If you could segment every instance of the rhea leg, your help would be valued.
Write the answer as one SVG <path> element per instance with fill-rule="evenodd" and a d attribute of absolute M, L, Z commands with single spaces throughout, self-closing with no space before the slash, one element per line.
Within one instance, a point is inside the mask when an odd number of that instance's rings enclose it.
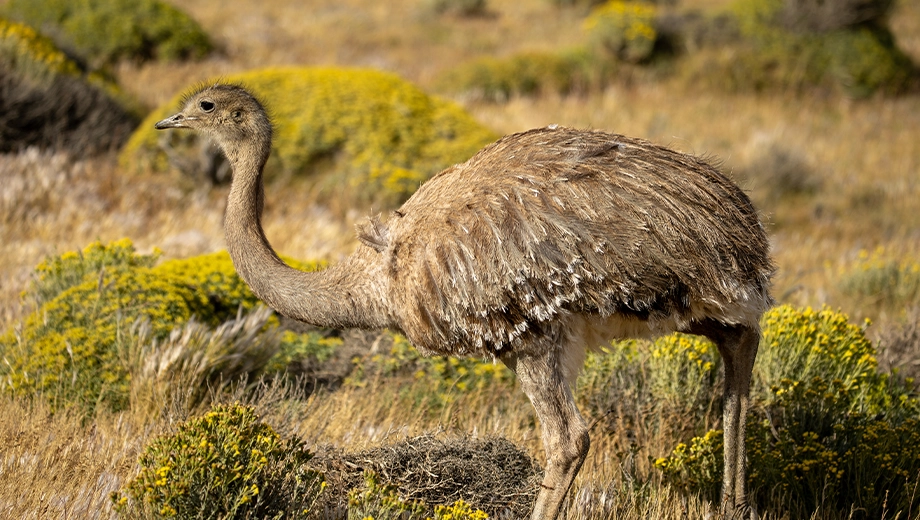
<path fill-rule="evenodd" d="M 542 440 L 547 462 L 544 478 L 530 520 L 550 520 L 564 517 L 562 510 L 563 503 L 575 477 L 586 458 L 590 443 L 587 426 L 577 408 L 564 372 L 558 349 L 554 348 L 550 351 L 534 355 L 528 354 L 512 355 L 502 359 L 517 375 L 522 388 L 534 407 L 542 428 Z"/>
<path fill-rule="evenodd" d="M 749 406 L 749 397 L 751 377 L 760 337 L 759 328 L 744 326 L 731 326 L 708 320 L 692 325 L 690 332 L 708 337 L 715 342 L 723 360 L 725 379 L 723 396 L 724 466 L 722 496 L 723 494 L 723 507 L 728 518 L 745 514 L 748 509 L 746 494 L 746 456 L 745 441 L 746 419 Z"/>

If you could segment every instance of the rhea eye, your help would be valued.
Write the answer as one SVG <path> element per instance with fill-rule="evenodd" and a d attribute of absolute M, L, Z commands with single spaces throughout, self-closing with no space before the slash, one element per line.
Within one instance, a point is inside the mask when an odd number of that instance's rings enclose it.
<path fill-rule="evenodd" d="M 214 110 L 215 106 L 216 105 L 212 102 L 207 100 L 204 100 L 200 101 L 199 106 L 204 112 L 210 112 Z"/>

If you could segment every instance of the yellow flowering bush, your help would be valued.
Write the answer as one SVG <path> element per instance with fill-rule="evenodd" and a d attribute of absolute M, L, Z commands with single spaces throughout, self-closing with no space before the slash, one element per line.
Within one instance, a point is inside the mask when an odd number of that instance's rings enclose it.
<path fill-rule="evenodd" d="M 652 56 L 658 36 L 654 25 L 656 12 L 655 6 L 647 3 L 619 0 L 611 0 L 593 9 L 590 15 L 585 19 L 583 27 L 591 43 L 618 58 L 635 63 L 648 61 Z"/>
<path fill-rule="evenodd" d="M 695 437 L 688 443 L 679 443 L 668 456 L 656 459 L 653 463 L 662 473 L 666 481 L 684 492 L 699 493 L 711 498 L 719 497 L 719 488 L 722 482 L 723 448 L 724 439 L 722 430 L 709 430 L 703 437 Z"/>
<path fill-rule="evenodd" d="M 762 319 L 762 338 L 754 372 L 754 392 L 760 400 L 769 400 L 771 388 L 783 380 L 810 381 L 817 376 L 827 381 L 840 380 L 845 387 L 854 389 L 864 395 L 868 392 L 879 390 L 874 385 L 878 380 L 876 349 L 866 337 L 862 327 L 849 323 L 847 315 L 829 309 L 815 310 L 809 307 L 800 309 L 787 305 L 781 305 L 767 312 Z"/>
<path fill-rule="evenodd" d="M 138 254 L 130 240 L 122 239 L 106 244 L 96 241 L 79 251 L 66 252 L 61 255 L 47 258 L 35 267 L 29 290 L 23 293 L 24 297 L 31 298 L 34 305 L 39 305 L 53 299 L 65 290 L 88 280 L 97 278 L 105 273 L 127 268 L 150 267 L 157 263 L 160 252 L 156 250 L 150 255 Z"/>
<path fill-rule="evenodd" d="M 708 406 L 714 389 L 721 364 L 721 359 L 714 344 L 704 337 L 676 333 L 659 339 L 652 343 L 649 362 L 650 390 L 655 397 L 675 409 L 682 409 L 686 411 L 699 410 Z"/>
<path fill-rule="evenodd" d="M 398 490 L 395 485 L 382 482 L 377 474 L 367 470 L 364 475 L 364 487 L 352 489 L 349 493 L 348 502 L 350 513 L 356 518 L 369 519 L 404 518 L 408 520 L 421 520 L 427 508 L 423 502 L 419 501 L 404 500 L 399 497 Z"/>
<path fill-rule="evenodd" d="M 119 491 L 111 494 L 115 509 L 122 517 L 141 511 L 151 512 L 155 518 L 281 518 L 306 516 L 324 487 L 323 475 L 304 466 L 313 456 L 296 437 L 284 439 L 268 425 L 260 420 L 251 407 L 235 404 L 215 406 L 203 416 L 191 419 L 180 425 L 175 433 L 160 436 L 147 445 L 139 459 L 139 473 Z"/>
<path fill-rule="evenodd" d="M 86 61 L 99 66 L 126 58 L 141 61 L 156 58 L 166 59 L 199 58 L 208 53 L 212 47 L 208 37 L 197 23 L 186 14 L 168 3 L 157 0 L 83 0 L 76 2 L 65 0 L 11 0 L 5 4 L 4 13 L 12 18 L 37 27 L 49 28 L 61 45 L 73 49 Z"/>
<path fill-rule="evenodd" d="M 44 267 L 70 266 L 62 271 L 69 274 L 85 270 L 83 279 L 43 303 L 19 325 L 0 336 L 0 352 L 6 361 L 0 368 L 4 389 L 19 395 L 45 394 L 61 405 L 77 404 L 91 408 L 102 402 L 117 410 L 125 406 L 129 384 L 127 371 L 119 355 L 133 339 L 130 325 L 140 319 L 149 320 L 154 337 L 165 337 L 177 325 L 208 308 L 208 300 L 177 277 L 165 276 L 146 266 L 132 267 L 132 264 L 144 264 L 147 260 L 128 261 L 121 264 L 110 264 L 97 271 L 73 266 L 80 258 L 71 253 L 45 262 Z M 108 252 L 89 247 L 90 254 L 81 258 L 88 263 L 99 258 L 116 257 L 132 248 L 129 243 L 119 242 L 103 248 L 113 250 Z M 40 289 L 65 284 L 54 284 L 39 274 Z M 49 271 L 39 270 L 46 275 Z"/>
<path fill-rule="evenodd" d="M 16 70 L 31 72 L 35 76 L 48 76 L 56 74 L 63 74 L 75 76 L 82 74 L 80 67 L 62 51 L 48 38 L 41 35 L 33 28 L 24 24 L 0 18 L 0 54 L 5 64 Z"/>
<path fill-rule="evenodd" d="M 466 160 L 497 136 L 474 120 L 456 104 L 431 96 L 393 74 L 373 70 L 332 68 L 278 68 L 252 71 L 226 77 L 222 81 L 239 83 L 251 89 L 266 105 L 272 117 L 275 131 L 272 156 L 266 167 L 267 176 L 283 172 L 307 175 L 314 179 L 313 185 L 322 192 L 346 196 L 346 202 L 394 206 L 406 199 L 424 181 L 447 166 Z M 121 153 L 121 162 L 127 169 L 168 170 L 168 162 L 159 140 L 165 136 L 153 128 L 155 122 L 177 110 L 181 95 L 154 111 L 141 125 Z M 192 133 L 173 132 L 167 138 L 175 153 L 194 155 L 198 140 Z"/>
<path fill-rule="evenodd" d="M 433 520 L 487 520 L 488 516 L 485 512 L 473 508 L 463 501 L 460 500 L 449 506 L 443 505 L 439 505 L 435 507 Z"/>
<path fill-rule="evenodd" d="M 864 511 L 867 518 L 882 517 L 886 509 L 891 512 L 917 510 L 920 500 L 911 490 L 920 471 L 920 402 L 909 390 L 876 369 L 875 350 L 860 328 L 847 322 L 847 316 L 826 309 L 818 311 L 781 306 L 769 311 L 762 320 L 763 337 L 755 371 L 758 376 L 760 391 L 752 395 L 754 405 L 747 420 L 748 477 L 755 503 L 768 506 L 779 514 L 804 515 L 818 509 L 835 509 L 841 512 Z M 721 480 L 722 432 L 714 430 L 677 447 L 667 456 L 654 461 L 667 480 L 682 489 L 704 490 L 714 499 Z M 775 496 L 784 496 L 783 504 L 776 503 Z"/>
<path fill-rule="evenodd" d="M 154 265 L 159 254 L 138 255 L 129 239 L 108 244 L 94 243 L 79 252 L 69 252 L 46 260 L 37 267 L 31 287 L 23 296 L 36 307 L 21 324 L 0 335 L 0 355 L 7 361 L 0 365 L 0 383 L 5 391 L 24 396 L 40 394 L 53 398 L 59 406 L 76 405 L 91 409 L 100 404 L 116 410 L 127 406 L 130 387 L 129 353 L 137 351 L 133 346 L 139 341 L 163 343 L 173 330 L 186 324 L 194 317 L 199 323 L 213 328 L 254 309 L 259 301 L 235 272 L 228 253 L 222 252 Z M 317 355 L 336 346 L 317 335 L 286 333 L 281 337 L 279 354 L 270 360 L 257 361 L 255 348 L 248 373 L 268 368 L 280 370 L 300 356 Z M 318 268 L 318 263 L 292 262 L 304 270 Z M 266 326 L 278 327 L 278 319 L 272 316 Z M 140 321 L 148 324 L 140 329 L 133 326 Z"/>
<path fill-rule="evenodd" d="M 770 413 L 748 417 L 748 455 L 751 466 L 749 481 L 762 500 L 779 493 L 792 497 L 794 505 L 807 512 L 830 505 L 844 512 L 854 507 L 865 511 L 869 518 L 884 516 L 884 510 L 905 512 L 920 507 L 920 498 L 912 493 L 920 468 L 920 404 L 903 390 L 891 387 L 892 403 L 880 412 L 853 411 L 853 401 L 860 399 L 857 390 L 837 380 L 829 382 L 817 377 L 811 381 L 784 381 L 774 389 L 775 400 L 769 407 Z"/>
<path fill-rule="evenodd" d="M 257 305 L 259 301 L 241 278 L 237 275 L 229 255 L 226 250 L 185 259 L 169 260 L 157 266 L 156 271 L 166 276 L 182 280 L 193 287 L 196 292 L 208 300 L 210 307 L 201 309 L 201 313 L 195 316 L 201 321 L 213 326 L 217 325 L 236 313 L 241 308 L 245 311 L 249 311 Z"/>

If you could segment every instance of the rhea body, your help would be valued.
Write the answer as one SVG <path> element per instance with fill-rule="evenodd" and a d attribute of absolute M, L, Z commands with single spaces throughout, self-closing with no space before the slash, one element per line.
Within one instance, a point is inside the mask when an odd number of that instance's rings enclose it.
<path fill-rule="evenodd" d="M 552 519 L 562 515 L 563 501 L 588 452 L 588 429 L 574 402 L 571 390 L 588 350 L 614 338 L 649 337 L 675 331 L 706 335 L 718 345 L 725 369 L 724 403 L 725 463 L 722 507 L 731 515 L 746 509 L 744 426 L 751 372 L 759 340 L 759 316 L 773 304 L 769 289 L 773 268 L 765 231 L 749 199 L 739 188 L 704 160 L 644 141 L 611 133 L 550 127 L 507 136 L 486 147 L 467 162 L 447 168 L 422 185 L 406 203 L 382 222 L 371 218 L 357 230 L 361 243 L 350 257 L 321 272 L 305 273 L 286 266 L 268 244 L 261 223 L 264 196 L 262 171 L 271 147 L 271 125 L 260 102 L 240 86 L 218 84 L 201 88 L 186 98 L 181 112 L 156 124 L 156 128 L 191 128 L 210 135 L 225 153 L 234 171 L 225 221 L 227 247 L 237 270 L 259 298 L 283 315 L 322 327 L 390 328 L 401 332 L 424 354 L 496 357 L 515 371 L 540 420 L 547 467 L 531 519 Z"/>

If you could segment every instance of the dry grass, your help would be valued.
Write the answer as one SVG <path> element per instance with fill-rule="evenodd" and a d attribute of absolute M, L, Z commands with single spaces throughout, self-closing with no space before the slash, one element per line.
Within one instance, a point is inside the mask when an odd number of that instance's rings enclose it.
<path fill-rule="evenodd" d="M 158 426 L 135 423 L 130 416 L 106 416 L 94 418 L 91 426 L 84 425 L 80 417 L 65 413 L 53 413 L 41 404 L 29 405 L 3 397 L 0 403 L 4 419 L 0 425 L 0 517 L 26 519 L 74 518 L 108 518 L 110 509 L 108 495 L 119 488 L 133 471 L 137 455 Z"/>
<path fill-rule="evenodd" d="M 651 84 L 612 85 L 604 91 L 576 97 L 547 96 L 511 100 L 505 104 L 470 103 L 467 108 L 482 122 L 503 134 L 552 123 L 603 129 L 644 137 L 686 151 L 719 157 L 727 172 L 745 172 L 742 180 L 769 217 L 775 257 L 780 267 L 775 290 L 780 301 L 803 305 L 845 305 L 849 313 L 879 317 L 876 309 L 842 299 L 837 278 L 858 259 L 859 250 L 883 247 L 895 257 L 920 258 L 920 96 L 856 101 L 837 97 L 737 94 L 701 91 L 677 78 Z M 489 16 L 469 18 L 437 17 L 426 11 L 422 2 L 242 0 L 231 8 L 216 0 L 190 0 L 182 5 L 215 37 L 223 52 L 201 63 L 121 65 L 116 72 L 122 84 L 148 107 L 163 103 L 191 83 L 213 76 L 274 64 L 330 64 L 387 68 L 426 87 L 448 66 L 481 55 L 507 55 L 520 50 L 563 48 L 581 41 L 579 13 L 557 12 L 547 0 L 489 0 Z M 142 252 L 159 246 L 169 258 L 223 249 L 222 219 L 226 188 L 202 188 L 177 177 L 125 176 L 112 157 L 90 159 L 27 152 L 16 156 L 0 156 L 0 321 L 5 328 L 23 314 L 18 293 L 26 287 L 32 267 L 45 256 L 79 248 L 92 241 L 130 237 Z M 144 414 L 101 415 L 88 421 L 3 397 L 0 406 L 0 516 L 11 518 L 107 518 L 107 495 L 133 474 L 136 457 L 145 442 L 181 417 L 167 413 L 155 420 Z M 439 429 L 504 436 L 543 458 L 532 410 L 521 393 L 464 395 L 436 419 L 381 397 L 394 390 L 383 380 L 369 385 L 311 397 L 296 406 L 279 389 L 257 398 L 261 413 L 280 430 L 301 435 L 308 443 L 344 446 L 354 451 Z M 663 518 L 699 518 L 708 514 L 705 503 L 648 483 L 648 456 L 660 455 L 670 439 L 653 440 L 630 458 L 617 450 L 631 441 L 624 437 L 598 435 L 576 485 L 577 518 Z M 266 232 L 277 249 L 288 256 L 336 261 L 354 247 L 352 226 L 359 213 L 338 221 L 320 206 L 303 203 L 296 179 L 267 187 Z M 770 148 L 801 156 L 820 186 L 812 193 L 773 200 L 763 195 L 774 175 L 746 170 Z M 920 3 L 901 0 L 891 22 L 903 47 L 920 62 Z M 723 0 L 689 0 L 684 3 L 709 8 L 724 6 Z M 876 326 L 882 328 L 906 318 L 889 314 Z M 918 356 L 898 351 L 897 355 L 915 360 Z"/>

